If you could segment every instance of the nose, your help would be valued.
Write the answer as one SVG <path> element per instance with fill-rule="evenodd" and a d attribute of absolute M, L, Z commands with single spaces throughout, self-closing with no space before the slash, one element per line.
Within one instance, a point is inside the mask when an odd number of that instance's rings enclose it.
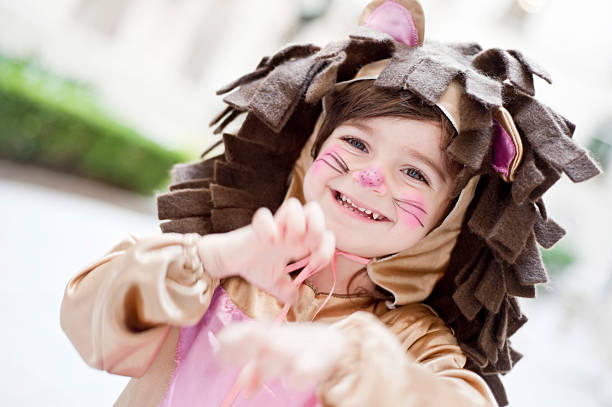
<path fill-rule="evenodd" d="M 360 184 L 363 187 L 372 189 L 382 194 L 386 192 L 387 188 L 386 188 L 384 172 L 378 167 L 374 166 L 370 166 L 354 173 L 353 176 Z"/>

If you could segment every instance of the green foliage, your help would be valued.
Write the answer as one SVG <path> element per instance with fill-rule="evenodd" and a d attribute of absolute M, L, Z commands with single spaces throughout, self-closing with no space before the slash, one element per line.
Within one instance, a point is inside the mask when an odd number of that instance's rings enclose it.
<path fill-rule="evenodd" d="M 572 264 L 576 261 L 575 254 L 562 245 L 556 245 L 550 249 L 541 249 L 542 258 L 548 271 L 552 274 L 557 274 L 563 271 Z"/>
<path fill-rule="evenodd" d="M 188 161 L 191 157 L 181 152 L 168 150 L 147 139 L 136 132 L 112 119 L 97 106 L 93 93 L 83 85 L 49 75 L 27 62 L 11 60 L 0 56 L 0 158 L 34 163 L 104 181 L 120 187 L 145 194 L 149 194 L 164 187 L 169 179 L 169 170 L 174 163 Z"/>

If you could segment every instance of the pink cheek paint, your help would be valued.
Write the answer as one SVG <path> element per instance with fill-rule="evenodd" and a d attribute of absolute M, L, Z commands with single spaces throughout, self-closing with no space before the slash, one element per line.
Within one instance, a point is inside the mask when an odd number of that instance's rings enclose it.
<path fill-rule="evenodd" d="M 400 199 L 394 199 L 394 202 L 398 210 L 398 215 L 401 223 L 410 229 L 423 228 L 424 229 L 428 214 L 424 199 L 419 193 L 403 193 Z"/>
<path fill-rule="evenodd" d="M 345 173 L 345 165 L 344 161 L 339 153 L 342 149 L 339 144 L 335 144 L 320 153 L 315 160 L 308 171 L 315 175 L 320 175 L 321 172 L 331 172 L 339 175 Z"/>

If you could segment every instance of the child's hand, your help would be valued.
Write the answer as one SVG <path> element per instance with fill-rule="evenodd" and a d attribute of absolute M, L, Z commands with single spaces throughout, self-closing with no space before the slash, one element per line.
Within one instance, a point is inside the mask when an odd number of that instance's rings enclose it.
<path fill-rule="evenodd" d="M 325 381 L 331 374 L 345 347 L 346 338 L 337 330 L 327 325 L 314 323 L 302 324 L 275 325 L 254 321 L 227 326 L 219 335 L 220 347 L 219 358 L 226 363 L 238 366 L 246 366 L 240 378 L 247 394 L 254 394 L 265 380 L 283 376 L 288 385 L 297 389 L 303 388 Z"/>
<path fill-rule="evenodd" d="M 310 263 L 314 268 L 323 267 L 331 261 L 335 247 L 334 233 L 325 229 L 324 216 L 318 204 L 314 202 L 302 206 L 297 199 L 291 198 L 282 204 L 274 216 L 265 208 L 260 208 L 255 214 L 251 225 L 223 234 L 203 236 L 199 246 L 200 254 L 206 270 L 215 277 L 222 278 L 238 275 L 275 296 L 285 303 L 294 303 L 297 291 L 288 275 L 284 271 L 288 262 L 300 260 L 310 254 Z"/>

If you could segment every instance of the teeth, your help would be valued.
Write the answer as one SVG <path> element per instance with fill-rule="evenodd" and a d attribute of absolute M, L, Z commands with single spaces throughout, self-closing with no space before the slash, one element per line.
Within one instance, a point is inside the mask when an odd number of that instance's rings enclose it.
<path fill-rule="evenodd" d="M 359 207 L 353 203 L 349 198 L 342 194 L 339 194 L 339 198 L 343 206 L 352 211 L 355 212 L 356 210 L 360 211 L 362 215 L 366 217 L 371 217 L 365 215 L 370 215 L 375 220 L 382 219 L 383 216 L 368 209 L 361 207 Z"/>

